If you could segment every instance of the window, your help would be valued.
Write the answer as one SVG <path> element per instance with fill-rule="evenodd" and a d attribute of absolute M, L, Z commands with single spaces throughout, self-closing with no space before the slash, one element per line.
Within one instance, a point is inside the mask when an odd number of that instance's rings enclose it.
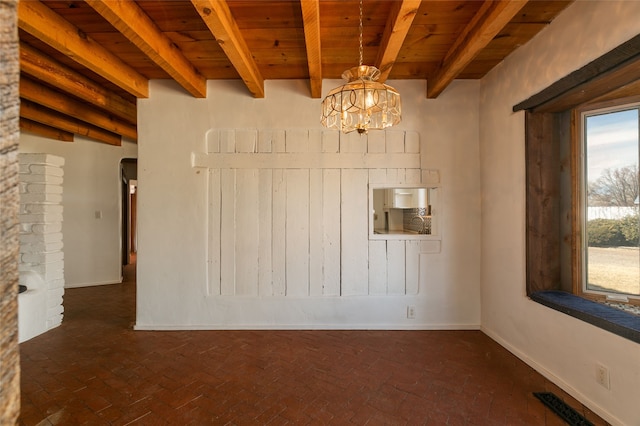
<path fill-rule="evenodd" d="M 623 302 L 632 301 L 640 296 L 640 230 L 639 199 L 640 125 L 640 103 L 621 104 L 618 100 L 618 105 L 595 109 L 580 109 L 579 130 L 574 133 L 581 136 L 580 145 L 576 152 L 580 156 L 579 167 L 580 214 L 583 239 L 578 258 L 580 271 L 577 292 L 587 296 Z"/>
<path fill-rule="evenodd" d="M 438 224 L 439 212 L 439 187 L 407 184 L 397 185 L 371 184 L 369 188 L 369 240 L 390 240 L 439 239 L 439 228 Z"/>
<path fill-rule="evenodd" d="M 616 264 L 616 272 L 625 269 L 632 281 L 639 275 L 640 261 L 637 238 L 632 235 L 634 226 L 639 226 L 636 199 L 631 207 L 631 214 L 624 214 L 619 220 L 625 219 L 629 236 L 623 240 L 618 234 L 619 241 L 610 247 L 628 247 L 628 260 L 621 269 L 619 257 L 598 256 L 615 250 L 597 252 L 596 244 L 600 223 L 589 223 L 590 206 L 612 210 L 611 196 L 607 202 L 603 185 L 606 167 L 612 177 L 615 170 L 629 166 L 637 186 L 638 163 L 638 111 L 640 104 L 640 34 L 624 43 L 513 107 L 514 112 L 525 111 L 526 216 L 526 293 L 532 300 L 634 341 L 640 344 L 640 297 L 637 290 L 628 289 L 620 284 L 621 278 L 614 275 L 610 265 Z M 610 137 L 623 131 L 636 134 L 635 143 L 621 144 L 619 139 Z M 614 303 L 606 298 L 622 301 L 628 298 L 628 303 Z M 623 145 L 627 146 L 625 153 L 615 150 Z M 599 139 L 602 134 L 608 135 L 605 139 Z M 611 142 L 617 140 L 619 147 Z M 635 129 L 632 119 L 635 115 Z"/>

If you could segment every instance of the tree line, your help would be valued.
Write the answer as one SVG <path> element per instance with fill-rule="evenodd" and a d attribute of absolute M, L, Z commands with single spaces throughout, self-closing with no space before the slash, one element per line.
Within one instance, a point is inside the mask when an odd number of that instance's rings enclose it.
<path fill-rule="evenodd" d="M 639 198 L 639 177 L 637 164 L 614 169 L 605 169 L 600 177 L 593 182 L 589 182 L 587 194 L 589 206 L 608 207 L 633 207 L 637 205 Z M 594 219 L 587 222 L 588 246 L 639 246 L 640 228 L 640 217 L 636 209 L 636 213 L 619 219 Z"/>

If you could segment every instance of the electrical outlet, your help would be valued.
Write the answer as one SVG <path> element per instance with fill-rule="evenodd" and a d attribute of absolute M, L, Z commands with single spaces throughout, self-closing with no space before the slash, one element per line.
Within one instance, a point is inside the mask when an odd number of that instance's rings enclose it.
<path fill-rule="evenodd" d="M 410 319 L 415 319 L 415 306 L 411 305 L 410 305 L 408 306 L 407 307 L 407 318 Z"/>
<path fill-rule="evenodd" d="M 598 383 L 607 389 L 610 389 L 610 381 L 609 372 L 608 368 L 602 365 L 598 364 L 596 366 L 596 379 L 597 383 Z"/>

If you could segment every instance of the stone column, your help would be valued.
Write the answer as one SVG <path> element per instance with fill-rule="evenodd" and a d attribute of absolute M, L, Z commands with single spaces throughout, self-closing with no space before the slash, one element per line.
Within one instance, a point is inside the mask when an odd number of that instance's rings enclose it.
<path fill-rule="evenodd" d="M 19 200 L 18 185 L 18 164 L 17 155 L 19 135 L 19 60 L 17 22 L 17 2 L 12 0 L 0 0 L 0 425 L 15 425 L 20 412 L 20 380 L 17 309 L 18 281 L 18 221 L 17 217 Z"/>

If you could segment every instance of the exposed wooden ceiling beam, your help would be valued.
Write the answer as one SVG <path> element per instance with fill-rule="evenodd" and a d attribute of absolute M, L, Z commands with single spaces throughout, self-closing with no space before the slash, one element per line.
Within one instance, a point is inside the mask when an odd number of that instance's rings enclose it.
<path fill-rule="evenodd" d="M 186 58 L 175 44 L 166 36 L 143 10 L 133 0 L 84 0 L 86 2 L 159 66 L 165 71 L 194 97 L 201 98 L 206 98 L 206 80 L 193 65 Z"/>
<path fill-rule="evenodd" d="M 137 97 L 148 98 L 148 80 L 116 56 L 89 37 L 79 29 L 39 1 L 31 0 L 19 2 L 18 17 L 19 27 L 72 59 L 105 78 Z"/>
<path fill-rule="evenodd" d="M 264 80 L 250 52 L 237 24 L 232 15 L 227 3 L 223 0 L 190 0 L 219 44 L 252 94 L 257 98 L 264 98 Z"/>
<path fill-rule="evenodd" d="M 74 138 L 73 133 L 65 131 L 55 128 L 24 118 L 20 118 L 20 129 L 22 130 L 31 132 L 47 138 L 53 139 L 65 142 L 73 142 Z"/>
<path fill-rule="evenodd" d="M 25 99 L 21 99 L 20 112 L 21 117 L 58 129 L 75 134 L 82 135 L 100 142 L 112 145 L 121 146 L 121 140 L 120 136 L 97 127 L 84 123 L 52 110 L 45 108 Z"/>
<path fill-rule="evenodd" d="M 311 94 L 312 98 L 320 98 L 322 90 L 322 72 L 321 49 L 319 0 L 301 0 L 301 5 L 304 29 L 307 59 L 309 70 Z"/>
<path fill-rule="evenodd" d="M 47 56 L 25 43 L 20 43 L 20 68 L 22 73 L 29 75 L 39 80 L 47 82 L 58 88 L 107 111 L 133 124 L 137 121 L 136 105 L 116 94 L 106 89 L 79 73 Z"/>
<path fill-rule="evenodd" d="M 527 0 L 486 0 L 474 17 L 463 30 L 445 56 L 433 79 L 429 79 L 427 83 L 427 98 L 435 98 L 455 79 L 483 48 L 487 46 L 493 39 L 511 20 L 527 2 Z"/>
<path fill-rule="evenodd" d="M 386 81 L 393 66 L 397 58 L 408 32 L 420 6 L 422 0 L 403 0 L 401 1 L 394 1 L 386 24 L 376 62 L 381 74 L 378 80 L 382 82 Z"/>
<path fill-rule="evenodd" d="M 136 126 L 131 124 L 125 123 L 106 114 L 101 111 L 86 104 L 54 90 L 46 86 L 39 84 L 28 78 L 21 77 L 20 82 L 20 97 L 69 116 L 133 140 L 137 140 L 137 133 Z"/>

